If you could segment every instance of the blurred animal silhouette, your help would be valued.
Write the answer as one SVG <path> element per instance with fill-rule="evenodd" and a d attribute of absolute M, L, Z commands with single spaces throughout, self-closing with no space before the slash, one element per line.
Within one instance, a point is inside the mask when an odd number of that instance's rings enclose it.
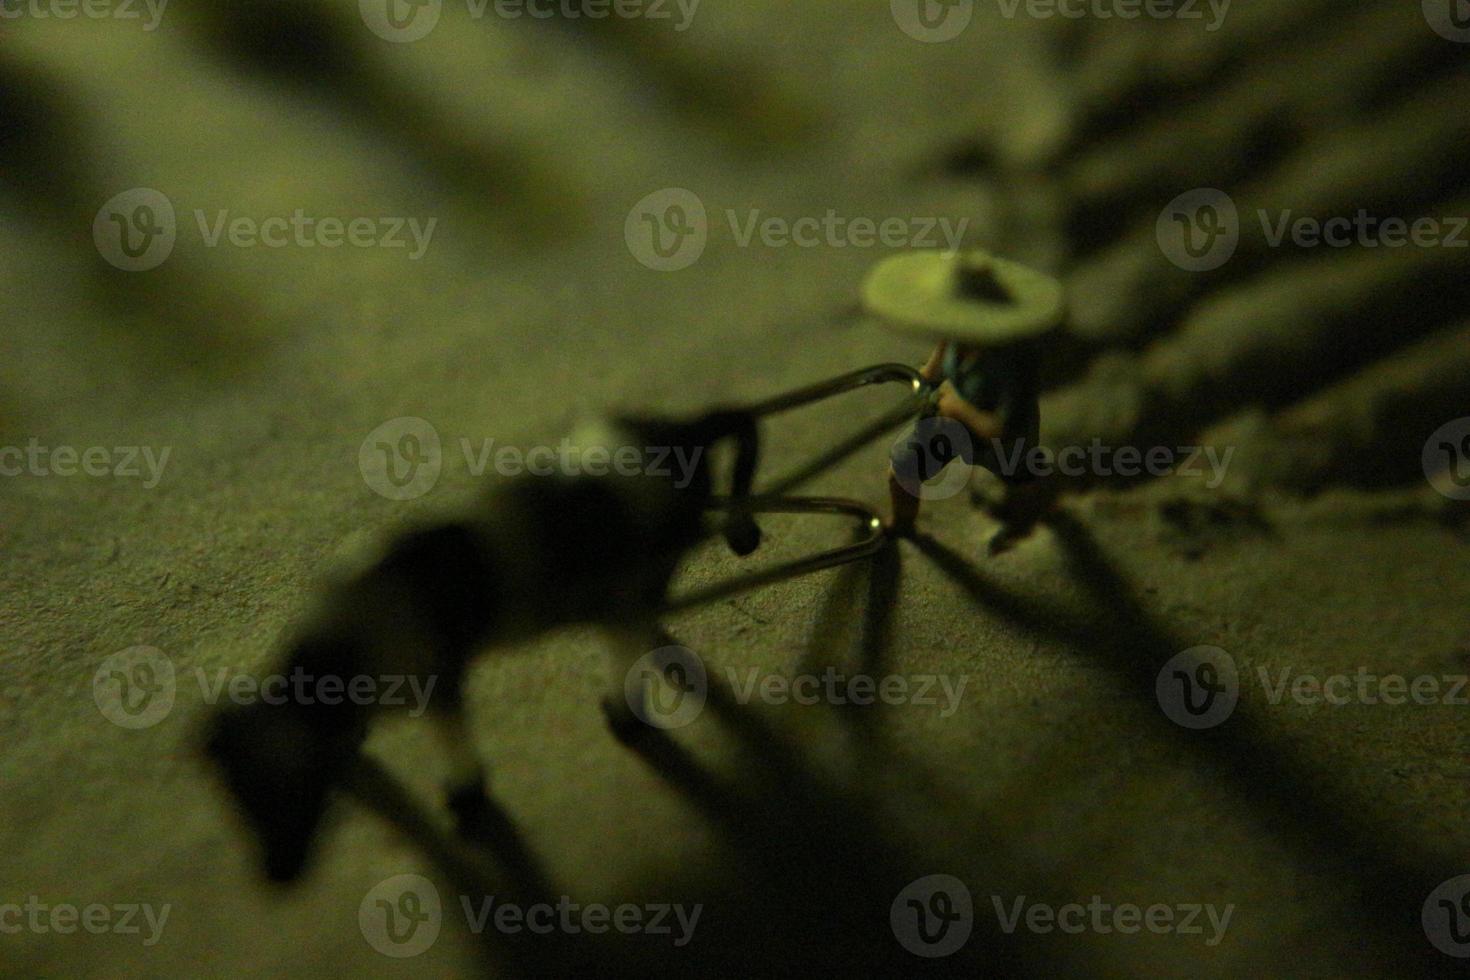
<path fill-rule="evenodd" d="M 624 739 L 642 727 L 637 699 L 624 696 L 623 679 L 631 663 L 651 649 L 672 576 L 687 551 L 710 533 L 709 512 L 726 511 L 721 529 L 736 554 L 750 554 L 760 543 L 760 531 L 742 502 L 749 496 L 760 442 L 754 413 L 721 410 L 687 422 L 628 417 L 582 431 L 572 442 L 578 452 L 609 460 L 639 458 L 646 466 L 598 467 L 604 476 L 564 467 L 551 476 L 521 476 L 499 484 L 472 514 L 404 535 L 370 568 L 333 587 L 290 645 L 281 674 L 333 680 L 340 696 L 265 700 L 224 710 L 211 723 L 207 748 L 262 846 L 267 874 L 278 882 L 296 879 L 308 862 L 332 793 L 348 776 L 381 701 L 341 696 L 357 678 L 407 678 L 434 694 L 427 708 L 440 724 L 453 765 L 447 796 L 464 832 L 487 807 L 484 766 L 473 750 L 462 710 L 462 683 L 475 656 L 567 624 L 603 626 L 612 637 L 614 694 L 603 701 L 610 725 Z M 735 447 L 730 497 L 722 503 L 713 493 L 711 451 L 728 442 Z"/>

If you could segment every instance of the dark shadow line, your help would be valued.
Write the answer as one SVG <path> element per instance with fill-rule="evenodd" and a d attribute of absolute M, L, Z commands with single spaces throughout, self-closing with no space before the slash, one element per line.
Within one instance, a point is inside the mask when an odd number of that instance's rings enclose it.
<path fill-rule="evenodd" d="M 543 901 L 553 896 L 549 878 L 526 844 L 509 815 L 494 800 L 488 800 L 487 818 L 480 833 L 471 841 L 453 835 L 436 824 L 425 808 L 382 763 L 365 753 L 361 755 L 345 787 L 348 795 L 387 822 L 423 851 L 456 885 L 467 893 L 500 893 L 486 885 L 504 875 L 512 887 L 501 890 L 531 901 Z M 499 876 L 485 858 L 492 858 L 502 871 Z"/>
<path fill-rule="evenodd" d="M 1155 729 L 1174 740 L 1188 734 L 1187 744 L 1299 852 L 1310 857 L 1315 866 L 1331 868 L 1338 877 L 1355 882 L 1364 927 L 1381 935 L 1393 934 L 1395 953 L 1408 959 L 1427 976 L 1449 975 L 1449 964 L 1425 939 L 1419 919 L 1421 903 L 1434 887 L 1450 876 L 1446 863 L 1413 853 L 1400 857 L 1384 854 L 1382 840 L 1349 819 L 1354 803 L 1302 760 L 1297 752 L 1262 730 L 1250 717 L 1238 714 L 1217 728 L 1186 733 L 1170 723 L 1154 704 L 1157 671 L 1175 654 L 1186 647 L 1157 626 L 1078 520 L 1059 511 L 1048 518 L 1076 577 L 1107 617 L 1084 621 L 1041 602 L 1012 595 L 985 579 L 967 560 L 931 537 L 918 538 L 919 549 L 964 588 L 978 606 L 1101 658 L 1139 701 L 1150 706 Z"/>
<path fill-rule="evenodd" d="M 346 794 L 390 825 L 429 859 L 439 875 L 453 886 L 456 894 L 441 900 L 441 921 L 457 918 L 462 897 L 474 902 L 490 895 L 503 904 L 519 904 L 522 908 L 551 899 L 544 875 L 538 871 L 527 878 L 521 878 L 528 853 L 507 816 L 503 823 L 511 839 L 497 842 L 508 849 L 508 858 L 496 852 L 488 837 L 480 842 L 483 851 L 442 829 L 395 775 L 366 752 L 360 756 L 344 786 Z M 472 932 L 479 966 L 488 976 L 554 976 L 542 966 L 570 966 L 572 959 L 570 944 L 559 934 L 533 937 L 540 942 L 502 932 L 489 923 L 476 934 Z M 486 856 L 497 858 L 509 875 L 496 872 Z"/>
<path fill-rule="evenodd" d="M 652 730 L 629 743 L 631 749 L 648 763 L 666 784 L 689 801 L 737 850 L 741 861 L 760 875 L 759 886 L 785 904 L 785 914 L 799 918 L 815 911 L 808 906 L 828 888 L 840 888 L 847 914 L 888 907 L 908 882 L 937 870 L 892 835 L 862 797 L 836 787 L 819 776 L 796 746 L 747 706 L 740 704 L 723 684 L 710 677 L 705 708 L 750 759 L 742 769 L 741 785 L 754 788 L 738 791 L 731 780 L 718 778 L 664 731 Z M 968 945 L 940 968 L 972 976 L 978 968 L 992 973 L 999 965 L 1009 974 L 1028 975 L 1049 957 L 1025 936 L 1003 934 L 983 906 L 975 907 L 974 934 Z M 890 940 L 903 961 L 913 961 L 890 937 L 886 922 L 874 925 L 885 948 Z M 666 632 L 661 642 L 677 644 Z"/>

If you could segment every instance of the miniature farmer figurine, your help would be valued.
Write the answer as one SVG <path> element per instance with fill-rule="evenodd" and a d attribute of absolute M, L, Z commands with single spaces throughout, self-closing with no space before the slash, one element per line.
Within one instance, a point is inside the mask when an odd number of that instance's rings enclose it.
<path fill-rule="evenodd" d="M 892 503 L 891 533 L 912 535 L 926 484 L 956 458 L 994 472 L 1006 484 L 1005 502 L 998 508 L 1005 525 L 990 543 L 993 554 L 1030 531 L 1049 495 L 1034 483 L 1025 458 L 1039 440 L 1039 357 L 1044 338 L 1062 323 L 1064 304 L 1061 285 L 1046 275 L 976 249 L 958 253 L 922 252 L 901 255 L 881 263 L 870 275 L 862 290 L 865 307 L 899 333 L 939 341 L 921 373 L 933 388 L 928 410 L 891 452 L 889 478 Z"/>

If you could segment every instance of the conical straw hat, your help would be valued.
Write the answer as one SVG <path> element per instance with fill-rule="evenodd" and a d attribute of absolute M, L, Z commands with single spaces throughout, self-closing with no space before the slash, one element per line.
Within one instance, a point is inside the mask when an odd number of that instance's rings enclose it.
<path fill-rule="evenodd" d="M 938 340 L 953 340 L 981 346 L 1001 346 L 1044 335 L 1060 325 L 1065 311 L 1061 284 L 1043 273 L 977 249 L 961 252 L 922 251 L 902 254 L 883 261 L 872 270 L 864 284 L 861 297 L 868 312 L 885 320 L 896 332 Z"/>

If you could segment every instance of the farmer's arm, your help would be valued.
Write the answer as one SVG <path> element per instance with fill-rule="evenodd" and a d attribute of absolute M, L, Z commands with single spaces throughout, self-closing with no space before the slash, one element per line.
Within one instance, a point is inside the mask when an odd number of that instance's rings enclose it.
<path fill-rule="evenodd" d="M 959 422 L 980 441 L 988 441 L 1000 438 L 1002 434 L 1002 419 L 995 413 L 978 409 L 959 395 L 947 381 L 941 388 L 937 414 Z"/>
<path fill-rule="evenodd" d="M 942 379 L 942 365 L 948 342 L 941 342 L 931 354 L 928 360 L 919 371 L 924 379 L 932 384 L 938 384 Z"/>

